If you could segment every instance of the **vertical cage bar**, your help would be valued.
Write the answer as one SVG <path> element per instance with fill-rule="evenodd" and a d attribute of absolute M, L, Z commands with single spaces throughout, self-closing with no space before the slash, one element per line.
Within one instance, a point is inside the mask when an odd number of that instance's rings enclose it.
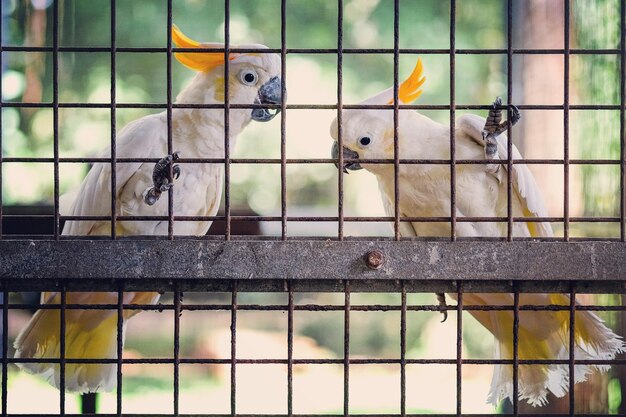
<path fill-rule="evenodd" d="M 0 240 L 3 240 L 3 135 L 3 127 L 2 116 L 4 112 L 3 105 L 2 106 L 3 98 L 2 100 L 3 94 L 2 84 L 0 81 Z M 2 76 L 4 72 L 4 21 L 4 8 L 3 10 L 4 1 L 0 0 L 0 76 Z"/>
<path fill-rule="evenodd" d="M 626 147 L 626 127 L 624 124 L 624 117 L 626 117 L 626 0 L 621 0 L 620 3 L 620 98 L 619 121 L 620 155 L 620 235 L 622 242 L 626 241 Z M 2 195 L 0 189 L 0 204 L 2 201 Z M 0 167 L 2 164 L 2 159 L 0 159 Z M 0 218 L 2 217 L 0 212 Z"/>
<path fill-rule="evenodd" d="M 58 74 L 59 61 L 59 42 L 58 38 L 59 34 L 59 1 L 53 1 L 53 21 L 52 36 L 53 52 L 52 56 L 53 64 L 53 72 L 52 76 L 53 88 L 53 153 L 54 165 L 53 169 L 54 195 L 54 236 L 55 240 L 59 240 L 60 230 L 60 219 L 59 196 L 60 192 L 59 185 L 59 98 Z"/>
<path fill-rule="evenodd" d="M 564 115 L 564 163 L 563 167 L 564 171 L 564 208 L 563 212 L 564 216 L 563 222 L 564 230 L 564 240 L 569 242 L 569 219 L 570 215 L 569 210 L 569 119 L 570 93 L 569 89 L 570 77 L 570 1 L 564 1 Z"/>
<path fill-rule="evenodd" d="M 123 306 L 124 300 L 124 289 L 123 282 L 122 279 L 119 283 L 117 294 L 117 304 L 116 343 L 117 341 L 116 352 L 117 365 L 116 372 L 116 412 L 118 417 L 122 417 L 123 397 L 122 387 L 123 379 L 122 367 L 123 353 L 123 342 L 124 310 Z"/>
<path fill-rule="evenodd" d="M 401 291 L 401 307 L 400 330 L 400 379 L 401 377 L 400 386 L 400 409 L 401 417 L 406 417 L 406 337 L 407 315 L 407 298 L 405 281 L 400 282 L 402 286 Z"/>
<path fill-rule="evenodd" d="M 576 329 L 575 319 L 576 307 L 576 294 L 575 285 L 572 284 L 570 291 L 569 316 L 569 365 L 568 363 L 569 371 L 569 415 L 574 417 L 575 411 L 575 337 Z"/>
<path fill-rule="evenodd" d="M 234 281 L 232 285 L 231 298 L 231 376 L 231 397 L 230 401 L 231 417 L 236 417 L 236 367 L 237 363 L 236 356 L 236 336 L 237 318 L 238 288 L 237 281 Z"/>
<path fill-rule="evenodd" d="M 400 161 L 398 131 L 399 82 L 398 78 L 399 68 L 399 0 L 394 0 L 394 30 L 393 73 L 393 117 L 394 145 L 393 149 L 394 155 L 394 236 L 395 240 L 400 240 L 400 209 L 399 205 L 400 199 L 399 179 L 400 167 Z"/>
<path fill-rule="evenodd" d="M 513 58 L 512 49 L 513 23 L 513 11 L 512 0 L 508 0 L 507 3 L 507 114 L 508 120 L 511 120 L 512 88 L 513 79 L 512 68 L 512 62 Z M 512 149 L 513 145 L 512 136 L 512 127 L 509 123 L 507 131 L 507 241 L 513 241 L 512 201 L 513 197 L 512 188 L 512 174 L 513 170 L 512 157 Z"/>
<path fill-rule="evenodd" d="M 66 378 L 66 317 L 67 295 L 65 285 L 61 284 L 60 303 L 60 349 L 59 358 L 60 362 L 59 379 L 59 413 L 61 416 L 65 415 L 65 400 Z"/>
<path fill-rule="evenodd" d="M 350 290 L 350 280 L 345 280 L 344 283 L 344 365 L 344 398 L 343 411 L 344 417 L 349 417 L 350 412 L 349 405 L 349 389 L 350 359 Z"/>
<path fill-rule="evenodd" d="M 459 281 L 456 282 L 457 288 L 457 317 L 456 340 L 456 415 L 460 417 L 462 414 L 462 356 L 463 348 L 462 350 L 463 330 L 462 320 L 463 312 L 463 283 Z"/>
<path fill-rule="evenodd" d="M 166 108 L 167 128 L 167 152 L 169 156 L 173 153 L 172 117 L 172 26 L 173 22 L 172 17 L 172 0 L 167 0 L 167 39 L 166 68 L 167 110 Z M 168 239 L 173 240 L 174 238 L 174 190 L 172 186 L 168 190 Z M 169 164 L 169 178 L 173 178 L 173 169 L 174 163 Z"/>
<path fill-rule="evenodd" d="M 180 385 L 179 381 L 180 375 L 180 319 L 182 312 L 182 299 L 183 295 L 179 288 L 178 282 L 175 284 L 174 299 L 174 342 L 173 351 L 174 373 L 174 388 L 173 386 L 174 396 L 173 410 L 175 416 L 179 416 L 179 391 Z"/>
<path fill-rule="evenodd" d="M 286 113 L 286 53 L 287 49 L 286 42 L 286 0 L 281 0 L 281 129 L 281 215 L 281 231 L 282 239 L 286 241 L 287 235 L 287 205 L 286 201 L 287 197 L 286 172 L 286 124 L 287 120 Z"/>
<path fill-rule="evenodd" d="M 513 416 L 517 417 L 519 414 L 519 341 L 519 317 L 520 295 L 516 285 L 514 285 L 514 304 L 513 329 L 513 371 L 512 375 L 513 381 L 513 396 L 512 400 L 513 408 Z"/>
<path fill-rule="evenodd" d="M 225 40 L 224 76 L 224 157 L 224 184 L 225 206 L 225 240 L 231 240 L 231 210 L 230 187 L 230 108 L 229 87 L 230 63 L 229 59 L 230 53 L 230 0 L 225 0 L 224 9 L 224 36 Z"/>
<path fill-rule="evenodd" d="M 450 225 L 450 239 L 455 242 L 456 239 L 456 149 L 455 127 L 456 109 L 455 86 L 456 45 L 456 0 L 450 0 L 450 54 L 449 58 L 450 84 L 450 171 Z"/>
<path fill-rule="evenodd" d="M 338 134 L 337 138 L 338 148 L 338 226 L 338 239 L 343 241 L 344 233 L 344 178 L 343 173 L 344 162 L 342 126 L 343 97 L 342 93 L 343 81 L 343 0 L 338 0 L 337 7 L 337 87 L 337 118 Z"/>
<path fill-rule="evenodd" d="M 287 281 L 288 295 L 288 323 L 287 334 L 288 338 L 287 363 L 287 417 L 293 417 L 293 343 L 294 321 L 294 295 L 292 281 Z"/>
<path fill-rule="evenodd" d="M 110 125 L 111 133 L 110 142 L 111 148 L 110 152 L 111 163 L 110 161 L 111 171 L 111 238 L 116 240 L 116 220 L 117 214 L 116 209 L 117 191 L 117 179 L 116 164 L 117 164 L 116 139 L 116 66 L 116 0 L 110 0 L 110 34 L 111 38 L 110 61 Z"/>
<path fill-rule="evenodd" d="M 2 296 L 3 296 L 2 303 L 2 388 L 2 404 L 1 408 L 3 416 L 7 415 L 8 397 L 8 313 L 9 291 L 3 291 Z M 2 17 L 0 13 L 0 18 Z"/>

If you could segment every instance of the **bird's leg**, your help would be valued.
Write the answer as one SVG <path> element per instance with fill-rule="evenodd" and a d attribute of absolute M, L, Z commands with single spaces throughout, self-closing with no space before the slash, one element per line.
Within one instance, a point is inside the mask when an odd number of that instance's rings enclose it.
<path fill-rule="evenodd" d="M 502 101 L 500 97 L 497 97 L 493 103 L 482 131 L 482 136 L 485 143 L 485 160 L 491 160 L 496 159 L 497 153 L 497 137 L 514 125 L 520 120 L 521 116 L 518 108 L 514 106 L 511 106 L 511 117 L 506 121 L 502 122 L 502 110 L 498 107 L 502 107 Z M 498 172 L 500 164 L 487 164 L 487 170 L 494 173 Z"/>
<path fill-rule="evenodd" d="M 149 205 L 156 204 L 162 193 L 170 189 L 173 185 L 173 180 L 179 178 L 181 173 L 181 169 L 179 165 L 173 165 L 171 164 L 179 159 L 179 152 L 174 152 L 173 154 L 165 156 L 156 163 L 154 167 L 152 176 L 153 186 L 146 189 L 143 194 L 144 202 Z"/>
<path fill-rule="evenodd" d="M 447 309 L 447 304 L 446 302 L 445 293 L 436 293 L 437 298 L 440 312 L 443 316 L 442 323 L 446 321 L 448 316 Z"/>

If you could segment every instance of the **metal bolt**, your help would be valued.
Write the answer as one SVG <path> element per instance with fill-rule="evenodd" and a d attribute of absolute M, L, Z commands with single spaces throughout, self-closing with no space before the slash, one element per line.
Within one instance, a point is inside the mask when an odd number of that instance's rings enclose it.
<path fill-rule="evenodd" d="M 384 255 L 381 251 L 377 250 L 371 250 L 366 255 L 366 263 L 368 267 L 375 270 L 380 268 L 384 265 L 385 261 Z"/>

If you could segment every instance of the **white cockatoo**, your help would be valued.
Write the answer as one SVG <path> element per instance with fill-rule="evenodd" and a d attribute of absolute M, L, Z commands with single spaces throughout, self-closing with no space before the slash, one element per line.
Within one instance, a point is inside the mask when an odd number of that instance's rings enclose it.
<path fill-rule="evenodd" d="M 456 169 L 456 217 L 507 217 L 507 176 L 512 174 L 512 216 L 517 217 L 547 217 L 547 212 L 540 191 L 529 168 L 523 164 L 514 164 L 511 172 L 507 172 L 507 135 L 496 136 L 506 130 L 507 123 L 500 124 L 500 114 L 495 105 L 488 122 L 477 115 L 462 115 L 455 122 L 455 155 L 458 160 L 489 160 L 487 164 L 457 164 Z M 394 216 L 394 164 L 366 163 L 368 159 L 394 159 L 394 130 L 393 111 L 384 109 L 343 110 L 341 130 L 345 170 L 365 169 L 375 175 L 387 216 Z M 441 164 L 401 164 L 399 170 L 399 212 L 401 217 L 451 217 L 450 166 Z M 569 355 L 569 311 L 520 311 L 519 316 L 519 332 L 518 359 L 567 359 Z M 398 146 L 400 159 L 450 160 L 450 128 L 448 124 L 440 124 L 412 110 L 400 110 L 398 116 Z M 578 311 L 575 322 L 575 358 L 579 360 L 610 360 L 626 349 L 622 339 L 605 326 L 600 318 L 590 311 Z M 569 365 L 546 365 L 520 365 L 519 370 L 519 398 L 533 405 L 546 405 L 548 392 L 562 398 L 569 389 Z M 513 311 L 481 311 L 471 310 L 471 314 L 496 337 L 496 358 L 513 360 Z M 451 229 L 450 222 L 400 222 L 399 233 L 404 237 L 450 237 Z M 502 222 L 457 222 L 455 234 L 459 237 L 507 237 L 507 224 Z M 495 405 L 513 395 L 512 365 L 495 365 L 488 401 Z M 412 75 L 399 86 L 399 103 L 408 105 L 419 96 L 424 82 L 422 63 L 419 59 Z M 517 237 L 549 237 L 554 235 L 548 222 L 514 222 L 513 235 Z M 513 294 L 464 294 L 464 305 L 513 305 Z M 569 305 L 569 297 L 561 294 L 520 294 L 520 305 Z M 575 383 L 584 381 L 592 370 L 607 371 L 608 365 L 575 365 Z M 389 88 L 362 103 L 366 105 L 393 104 L 393 89 Z M 334 159 L 338 156 L 338 127 L 336 119 L 331 126 L 331 134 L 335 141 L 332 151 Z M 513 146 L 512 159 L 522 159 L 519 151 Z M 519 115 L 514 108 L 515 120 Z"/>
<path fill-rule="evenodd" d="M 252 120 L 263 122 L 271 120 L 278 111 L 258 107 L 253 109 L 234 108 L 229 111 L 229 137 L 225 138 L 224 109 L 178 108 L 172 110 L 171 124 L 173 148 L 177 152 L 162 159 L 159 163 L 116 162 L 116 215 L 121 216 L 168 216 L 168 193 L 160 194 L 171 186 L 170 165 L 179 158 L 225 158 L 225 140 L 233 150 L 237 137 Z M 278 106 L 282 100 L 281 62 L 279 55 L 262 51 L 267 46 L 252 44 L 232 47 L 243 49 L 258 49 L 260 53 L 229 53 L 229 104 Z M 69 359 L 115 359 L 117 355 L 117 310 L 85 310 L 67 309 L 65 313 L 65 357 Z M 223 104 L 225 97 L 224 44 L 200 43 L 189 39 L 174 25 L 171 38 L 177 47 L 223 49 L 215 52 L 187 52 L 175 53 L 176 60 L 199 73 L 178 96 L 176 104 Z M 187 163 L 182 170 L 177 166 L 171 167 L 177 179 L 173 188 L 173 216 L 215 216 L 220 203 L 224 171 L 223 163 Z M 168 126 L 166 112 L 141 118 L 129 124 L 117 136 L 117 158 L 159 158 L 168 153 Z M 15 358 L 51 359 L 60 357 L 60 313 L 58 309 L 38 310 L 15 341 Z M 77 216 L 111 216 L 111 163 L 96 163 L 85 178 L 68 215 Z M 65 364 L 65 386 L 68 391 L 87 392 L 112 389 L 115 385 L 116 364 L 71 364 Z M 116 225 L 116 235 L 168 235 L 168 221 L 118 221 Z M 63 235 L 111 235 L 111 221 L 67 221 Z M 117 304 L 116 292 L 69 292 L 66 298 L 67 304 Z M 18 364 L 23 370 L 42 376 L 54 386 L 59 387 L 59 364 L 27 362 Z M 174 221 L 174 235 L 204 235 L 211 225 L 211 221 Z M 125 292 L 123 304 L 155 304 L 160 296 L 156 292 Z M 60 293 L 42 293 L 43 304 L 60 304 Z M 136 314 L 140 310 L 125 310 L 124 321 Z M 111 156 L 108 149 L 103 157 Z"/>

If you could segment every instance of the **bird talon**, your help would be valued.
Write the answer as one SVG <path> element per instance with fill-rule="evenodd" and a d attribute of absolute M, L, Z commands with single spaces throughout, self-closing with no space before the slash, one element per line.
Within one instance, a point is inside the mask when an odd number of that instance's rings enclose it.
<path fill-rule="evenodd" d="M 160 197 L 162 193 L 167 191 L 174 185 L 173 183 L 174 179 L 179 179 L 181 172 L 180 166 L 178 165 L 171 166 L 173 162 L 178 160 L 180 157 L 179 151 L 165 156 L 154 165 L 152 177 L 153 185 L 154 186 L 144 192 L 144 200 L 148 205 L 152 205 L 156 203 Z"/>
<path fill-rule="evenodd" d="M 510 120 L 511 126 L 514 126 L 521 119 L 521 115 L 520 111 L 516 106 L 512 105 L 511 104 L 510 115 Z"/>
<path fill-rule="evenodd" d="M 143 194 L 144 202 L 148 205 L 154 205 L 158 200 L 160 196 L 161 192 L 153 187 L 149 187 L 151 188 L 146 189 Z"/>
<path fill-rule="evenodd" d="M 441 320 L 441 324 L 442 323 L 446 321 L 448 316 L 447 307 L 447 303 L 445 297 L 445 293 L 436 293 L 437 299 L 438 300 L 439 312 L 443 315 L 443 319 Z"/>

